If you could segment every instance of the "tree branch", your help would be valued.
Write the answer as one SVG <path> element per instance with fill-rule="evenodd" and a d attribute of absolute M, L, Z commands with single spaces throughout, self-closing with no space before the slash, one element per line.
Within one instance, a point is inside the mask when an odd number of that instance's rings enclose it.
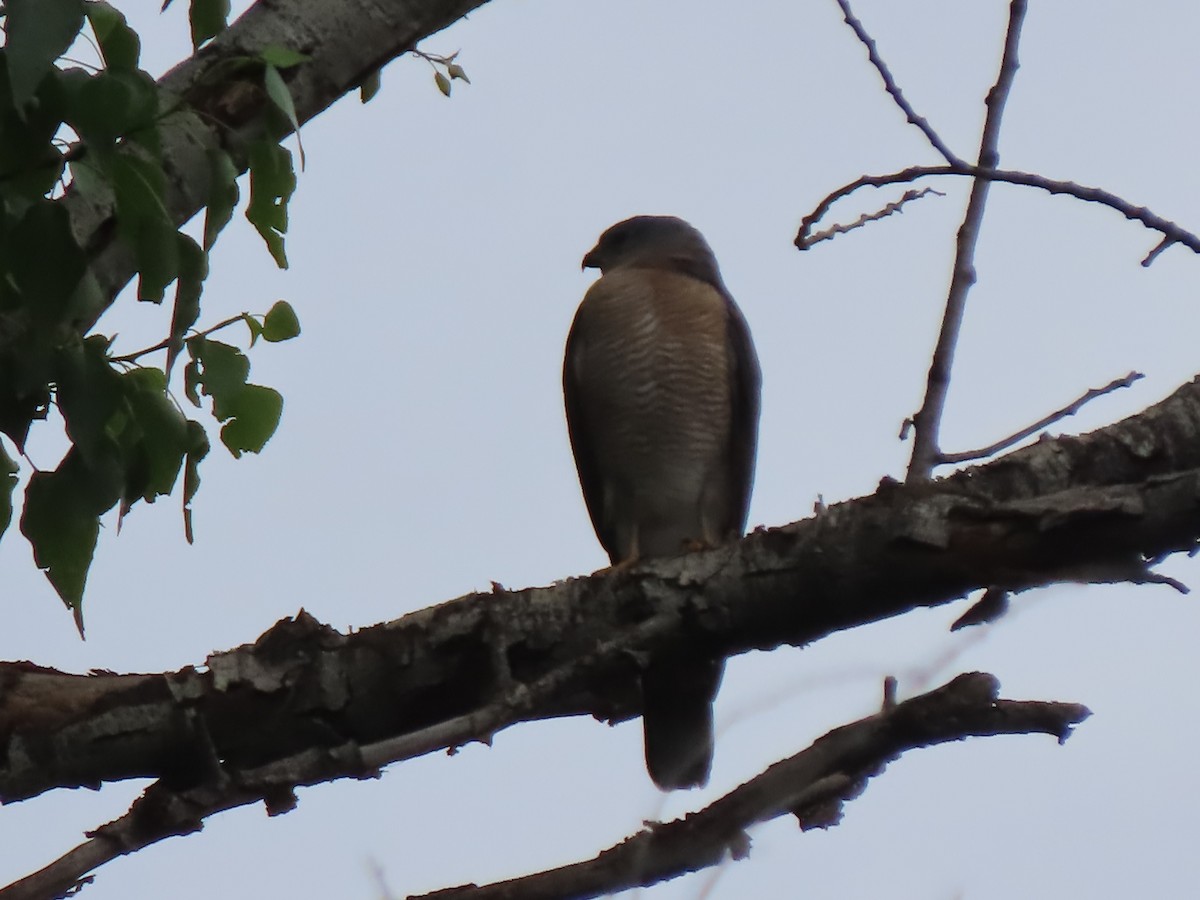
<path fill-rule="evenodd" d="M 646 658 L 683 642 L 726 656 L 785 644 L 802 645 L 839 630 L 954 600 L 980 588 L 1010 592 L 1067 580 L 1172 583 L 1153 572 L 1147 562 L 1200 545 L 1200 376 L 1151 409 L 1086 436 L 1047 440 L 935 483 L 883 483 L 875 495 L 831 506 L 812 519 L 753 533 L 737 544 L 537 589 L 470 595 L 344 636 L 302 614 L 276 624 L 255 643 L 209 657 L 206 667 L 156 675 L 70 675 L 26 663 L 0 664 L 0 803 L 24 799 L 55 787 L 91 786 L 129 777 L 159 778 L 125 817 L 103 828 L 44 875 L 55 883 L 72 883 L 96 864 L 164 837 L 195 831 L 214 812 L 262 800 L 273 813 L 292 808 L 295 786 L 348 777 L 374 777 L 386 763 L 493 737 L 500 729 L 521 721 L 580 713 L 615 722 L 640 713 L 639 668 Z"/>
<path fill-rule="evenodd" d="M 520 721 L 579 713 L 614 722 L 640 714 L 639 666 L 647 657 L 686 642 L 725 656 L 787 644 L 803 645 L 833 632 L 960 598 L 978 589 L 1017 591 L 1062 581 L 1156 581 L 1147 561 L 1200 543 L 1200 385 L 1199 378 L 1138 416 L 1088 435 L 1047 440 L 932 484 L 885 484 L 872 496 L 834 505 L 811 519 L 753 533 L 737 544 L 537 589 L 470 595 L 344 636 L 304 614 L 279 623 L 254 643 L 209 657 L 206 667 L 156 675 L 70 675 L 24 663 L 0 664 L 0 803 L 24 799 L 57 787 L 93 786 L 130 777 L 168 778 L 178 791 L 211 783 L 217 758 L 221 776 L 236 784 L 271 787 L 274 796 L 281 781 L 370 776 L 379 765 L 475 740 L 490 741 L 498 730 Z M 300 769 L 294 761 L 317 752 L 324 768 Z"/>
<path fill-rule="evenodd" d="M 914 166 L 883 175 L 865 175 L 833 191 L 819 202 L 812 212 L 803 217 L 794 245 L 801 250 L 809 249 L 817 241 L 813 239 L 813 228 L 828 212 L 835 203 L 864 187 L 880 187 L 913 182 L 924 177 L 948 175 L 970 177 L 1040 189 L 1052 194 L 1068 195 L 1085 202 L 1093 202 L 1113 209 L 1129 220 L 1139 222 L 1149 229 L 1164 234 L 1163 239 L 1141 263 L 1147 265 L 1168 246 L 1178 243 L 1200 254 L 1200 237 L 1143 206 L 1136 205 L 1108 191 L 1067 181 L 1051 179 L 1024 171 L 999 169 L 988 171 L 977 166 L 965 165 Z"/>
<path fill-rule="evenodd" d="M 843 802 L 859 795 L 869 780 L 906 751 L 982 735 L 1046 733 L 1064 742 L 1073 728 L 1091 714 L 1080 704 L 998 699 L 998 681 L 986 673 L 961 675 L 940 689 L 885 708 L 879 713 L 827 733 L 806 750 L 775 765 L 698 812 L 667 823 L 654 824 L 588 860 L 531 875 L 483 886 L 468 885 L 410 898 L 414 900 L 559 900 L 592 897 L 640 886 L 646 886 L 720 863 L 729 856 L 738 861 L 750 855 L 749 827 L 786 814 L 796 815 L 803 830 L 839 824 Z"/>
<path fill-rule="evenodd" d="M 913 417 L 914 444 L 906 479 L 911 483 L 929 479 L 940 454 L 939 441 L 940 424 L 949 388 L 954 355 L 965 311 L 967 296 L 976 279 L 974 256 L 991 180 L 976 178 L 973 183 L 964 218 L 957 235 L 957 248 L 952 277 L 941 328 L 928 375 L 925 398 L 920 409 Z M 999 165 L 998 141 L 1003 113 L 1018 65 L 1017 51 L 1022 23 L 1026 12 L 1026 0 L 1012 0 L 1008 27 L 999 75 L 985 102 L 987 109 L 978 161 L 979 168 L 991 171 Z"/>
<path fill-rule="evenodd" d="M 963 165 L 964 161 L 950 150 L 927 120 L 916 112 L 904 96 L 886 64 L 878 53 L 876 43 L 867 32 L 861 21 L 854 15 L 847 0 L 835 0 L 843 13 L 844 20 L 867 50 L 869 60 L 882 79 L 885 89 L 906 117 L 906 121 L 918 128 L 924 135 L 930 144 L 952 165 Z"/>
<path fill-rule="evenodd" d="M 348 776 L 360 778 L 378 777 L 383 765 L 478 739 L 487 740 L 501 726 L 534 714 L 540 705 L 552 699 L 577 663 L 587 666 L 677 624 L 669 617 L 659 615 L 620 639 L 620 646 L 601 645 L 586 659 L 557 669 L 527 687 L 511 685 L 508 695 L 488 707 L 417 732 L 359 747 L 353 743 L 321 750 L 306 749 L 253 770 L 231 772 L 224 770 L 209 741 L 207 764 L 209 780 L 193 788 L 180 791 L 160 780 L 149 787 L 124 816 L 91 832 L 86 841 L 42 869 L 0 890 L 0 900 L 28 900 L 61 896 L 80 887 L 88 873 L 113 860 L 170 837 L 182 836 L 201 830 L 205 819 L 226 810 L 263 800 L 272 816 L 289 811 L 297 804 L 294 788 Z"/>
<path fill-rule="evenodd" d="M 837 234 L 843 234 L 864 226 L 870 222 L 879 220 L 896 213 L 902 213 L 904 207 L 908 202 L 919 199 L 930 194 L 941 197 L 946 196 L 938 191 L 927 187 L 919 190 L 913 188 L 905 192 L 899 200 L 888 203 L 880 209 L 872 213 L 864 213 L 855 221 L 847 225 L 835 224 L 821 231 L 812 233 L 808 236 L 806 249 L 817 243 L 834 238 Z"/>
<path fill-rule="evenodd" d="M 974 450 L 939 454 L 936 465 L 954 464 L 987 458 L 1008 448 L 1033 435 L 1052 424 L 1077 413 L 1084 405 L 1093 400 L 1122 388 L 1128 387 L 1138 380 L 1144 377 L 1141 373 L 1131 371 L 1124 377 L 1117 379 L 1102 387 L 1090 389 L 1067 405 L 1049 414 L 1036 422 L 1013 434 L 985 447 Z"/>

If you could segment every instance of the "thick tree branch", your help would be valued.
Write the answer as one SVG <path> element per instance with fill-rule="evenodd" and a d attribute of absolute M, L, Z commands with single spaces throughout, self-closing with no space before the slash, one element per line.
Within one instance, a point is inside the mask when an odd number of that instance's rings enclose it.
<path fill-rule="evenodd" d="M 976 736 L 1046 733 L 1062 741 L 1091 713 L 1079 704 L 998 699 L 998 682 L 991 674 L 963 674 L 939 689 L 886 708 L 877 714 L 828 732 L 805 751 L 778 763 L 700 811 L 667 823 L 654 824 L 589 860 L 487 886 L 468 885 L 411 898 L 415 900 L 575 900 L 652 884 L 721 863 L 727 856 L 740 860 L 750 855 L 749 827 L 789 813 L 797 816 L 801 828 L 828 827 L 840 822 L 842 802 L 860 795 L 868 780 L 906 751 Z"/>
<path fill-rule="evenodd" d="M 990 184 L 990 179 L 976 178 L 973 182 L 964 218 L 957 235 L 956 254 L 942 324 L 928 374 L 925 397 L 921 407 L 913 416 L 913 449 L 906 477 L 908 482 L 919 482 L 929 478 L 940 456 L 939 439 L 941 420 L 949 389 L 953 360 L 970 290 L 976 280 L 974 257 Z M 986 171 L 994 170 L 999 164 L 998 144 L 1003 113 L 1018 65 L 1017 50 L 1027 0 L 1012 0 L 1008 27 L 999 75 L 985 101 L 987 109 L 977 166 Z"/>
<path fill-rule="evenodd" d="M 99 866 L 169 837 L 183 836 L 202 829 L 204 820 L 223 811 L 259 801 L 265 802 L 271 815 L 290 811 L 296 804 L 294 788 L 349 776 L 360 778 L 378 777 L 382 765 L 474 740 L 534 713 L 560 689 L 562 681 L 580 662 L 585 667 L 627 646 L 664 631 L 674 622 L 660 615 L 621 639 L 621 647 L 601 645 L 587 658 L 552 672 L 528 686 L 515 687 L 503 699 L 480 710 L 413 733 L 362 746 L 349 742 L 334 748 L 306 748 L 293 755 L 253 769 L 231 772 L 222 766 L 211 748 L 206 761 L 209 778 L 195 787 L 180 790 L 161 780 L 150 786 L 124 816 L 89 833 L 87 841 L 35 873 L 0 890 L 0 900 L 24 900 L 64 894 Z"/>
<path fill-rule="evenodd" d="M 212 783 L 217 759 L 221 777 L 242 785 L 276 762 L 286 771 L 271 774 L 272 791 L 288 779 L 362 777 L 388 761 L 491 737 L 516 721 L 583 713 L 614 722 L 640 713 L 639 665 L 648 655 L 684 640 L 726 655 L 810 642 L 830 633 L 926 606 L 942 605 L 980 588 L 1015 591 L 1065 580 L 1155 582 L 1147 560 L 1196 547 L 1200 535 L 1200 378 L 1140 415 L 1086 436 L 1047 440 L 936 483 L 905 486 L 886 481 L 875 495 L 830 507 L 812 519 L 754 533 L 735 545 L 538 589 L 470 595 L 344 636 L 305 615 L 279 623 L 254 643 L 208 658 L 207 667 L 157 675 L 69 675 L 23 663 L 0 665 L 0 801 L 11 802 L 57 787 L 90 786 L 128 777 L 165 777 L 177 791 Z M 291 762 L 316 752 L 325 768 L 296 769 Z"/>

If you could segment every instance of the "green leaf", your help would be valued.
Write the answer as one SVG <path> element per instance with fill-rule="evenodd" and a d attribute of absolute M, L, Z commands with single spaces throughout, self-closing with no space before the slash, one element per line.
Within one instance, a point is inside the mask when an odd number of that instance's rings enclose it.
<path fill-rule="evenodd" d="M 208 273 L 208 255 L 188 236 L 177 232 L 179 244 L 179 272 L 175 300 L 169 334 L 165 370 L 168 378 L 183 344 L 183 336 L 193 326 L 199 315 L 203 283 Z"/>
<path fill-rule="evenodd" d="M 93 75 L 82 75 L 77 72 L 64 73 L 62 80 L 66 101 L 66 119 L 92 150 L 110 146 L 118 138 L 144 130 L 155 123 L 159 113 L 159 93 L 156 83 L 142 71 L 104 70 Z"/>
<path fill-rule="evenodd" d="M 189 444 L 186 457 L 182 508 L 184 521 L 185 537 L 190 545 L 194 539 L 191 503 L 200 486 L 199 463 L 209 453 L 210 445 L 205 429 L 197 422 L 189 420 L 187 424 L 187 431 Z"/>
<path fill-rule="evenodd" d="M 135 392 L 148 392 L 165 396 L 167 389 L 167 381 L 165 373 L 161 369 L 151 366 L 137 366 L 122 372 L 117 373 L 123 384 L 123 390 L 127 395 L 131 395 Z"/>
<path fill-rule="evenodd" d="M 86 269 L 86 258 L 75 240 L 67 211 L 60 203 L 40 199 L 30 207 L 8 236 L 3 250 L 9 282 L 36 323 L 48 330 L 60 323 L 70 307 L 70 302 Z"/>
<path fill-rule="evenodd" d="M 259 53 L 260 59 L 270 67 L 285 69 L 292 67 L 302 62 L 308 61 L 311 57 L 293 49 L 279 45 L 269 45 Z"/>
<path fill-rule="evenodd" d="M 298 336 L 301 332 L 300 324 L 297 316 L 292 306 L 284 300 L 279 300 L 273 305 L 264 318 L 262 329 L 262 337 L 269 342 L 282 342 Z"/>
<path fill-rule="evenodd" d="M 380 89 L 381 85 L 381 70 L 377 69 L 365 78 L 364 78 L 359 87 L 360 91 L 360 102 L 364 104 L 373 99 Z"/>
<path fill-rule="evenodd" d="M 54 188 L 63 171 L 64 159 L 62 152 L 51 143 L 60 128 L 65 108 L 65 93 L 61 81 L 61 73 L 53 69 L 49 77 L 44 78 L 36 94 L 36 101 L 21 109 L 14 108 L 8 100 L 10 89 L 5 61 L 0 59 L 0 141 L 0 170 L 9 213 L 18 216 L 23 211 L 14 200 L 18 197 L 33 201 L 43 197 Z M 6 56 L 6 51 L 0 48 L 0 57 Z"/>
<path fill-rule="evenodd" d="M 58 407 L 64 418 L 68 435 L 83 459 L 90 464 L 99 467 L 101 459 L 113 455 L 114 437 L 110 430 L 110 425 L 123 407 L 124 391 L 120 374 L 114 369 L 108 358 L 109 339 L 101 335 L 94 335 L 61 348 L 56 360 L 54 376 Z"/>
<path fill-rule="evenodd" d="M 19 451 L 23 452 L 28 433 L 33 421 L 46 418 L 51 399 L 48 386 L 51 376 L 53 354 L 43 341 L 34 336 L 33 340 L 22 342 L 21 352 L 8 354 L 6 358 L 0 357 L 0 433 L 7 435 L 14 443 Z"/>
<path fill-rule="evenodd" d="M 275 104 L 286 116 L 296 136 L 300 156 L 301 170 L 305 168 L 305 154 L 301 138 L 300 127 L 292 98 L 289 90 L 286 85 L 278 68 L 273 65 L 266 65 L 264 75 L 264 86 L 268 95 Z"/>
<path fill-rule="evenodd" d="M 86 14 L 100 47 L 106 66 L 110 69 L 135 70 L 138 66 L 140 51 L 140 37 L 128 26 L 124 15 L 104 0 L 89 0 L 86 4 Z"/>
<path fill-rule="evenodd" d="M 450 97 L 452 88 L 450 79 L 440 71 L 435 71 L 434 76 L 436 85 L 440 92 L 447 97 Z"/>
<path fill-rule="evenodd" d="M 159 165 L 132 153 L 118 152 L 104 155 L 104 168 L 113 184 L 116 201 L 118 234 L 133 249 L 139 269 L 139 300 L 162 302 L 166 286 L 177 277 L 179 270 L 179 245 L 174 224 L 166 208 L 163 195 L 165 178 Z"/>
<path fill-rule="evenodd" d="M 120 470 L 112 466 L 94 469 L 85 464 L 79 454 L 72 449 L 54 472 L 34 472 L 27 488 L 20 529 L 33 546 L 35 563 L 43 570 L 64 603 L 76 612 L 78 623 L 85 583 L 97 540 L 100 515 L 115 504 L 114 488 L 118 490 L 122 480 Z"/>
<path fill-rule="evenodd" d="M 263 333 L 263 326 L 252 314 L 246 313 L 242 317 L 250 333 L 250 346 L 254 347 L 258 339 Z"/>
<path fill-rule="evenodd" d="M 209 150 L 209 188 L 204 231 L 203 245 L 205 252 L 212 248 L 219 234 L 229 222 L 239 198 L 239 190 L 237 184 L 238 171 L 229 155 L 218 147 Z"/>
<path fill-rule="evenodd" d="M 189 13 L 191 36 L 194 49 L 199 49 L 202 44 L 224 31 L 230 12 L 230 0 L 192 0 Z"/>
<path fill-rule="evenodd" d="M 247 219 L 255 226 L 266 243 L 271 254 L 280 268 L 286 269 L 288 265 L 284 248 L 283 236 L 286 232 L 288 222 L 287 205 L 296 185 L 290 151 L 266 139 L 255 142 L 251 147 L 249 157 L 250 179 L 250 200 L 245 213 Z"/>
<path fill-rule="evenodd" d="M 15 107 L 23 107 L 33 96 L 56 60 L 65 52 L 82 28 L 84 14 L 82 0 L 6 0 L 6 55 L 11 94 Z"/>
<path fill-rule="evenodd" d="M 447 73 L 451 79 L 458 79 L 470 84 L 470 80 L 462 67 L 455 63 L 452 63 L 447 66 Z"/>
<path fill-rule="evenodd" d="M 70 162 L 71 184 L 72 190 L 80 194 L 94 204 L 102 208 L 114 202 L 114 194 L 106 176 L 97 166 L 94 158 L 85 155 Z"/>
<path fill-rule="evenodd" d="M 239 349 L 231 345 L 201 337 L 187 340 L 188 351 L 200 365 L 196 378 L 202 389 L 203 394 L 213 398 L 213 414 L 219 421 L 224 421 L 232 416 L 231 406 L 240 392 L 245 388 L 250 368 L 249 360 Z"/>
<path fill-rule="evenodd" d="M 283 397 L 275 389 L 254 384 L 247 384 L 232 400 L 225 409 L 233 417 L 221 430 L 221 440 L 235 457 L 240 457 L 243 452 L 259 453 L 276 430 L 282 413 Z"/>
<path fill-rule="evenodd" d="M 139 497 L 149 502 L 172 491 L 190 445 L 186 418 L 165 392 L 165 379 L 162 371 L 154 368 L 140 368 L 129 371 L 124 377 L 131 416 L 130 440 L 126 450 L 128 469 L 125 502 L 130 505 Z"/>
<path fill-rule="evenodd" d="M 185 395 L 190 402 L 198 408 L 201 406 L 201 401 L 198 393 L 200 384 L 200 364 L 198 359 L 192 358 L 184 369 L 184 389 Z"/>
<path fill-rule="evenodd" d="M 5 533 L 11 521 L 13 509 L 12 495 L 17 483 L 17 477 L 18 465 L 7 453 L 3 443 L 0 443 L 0 538 Z"/>

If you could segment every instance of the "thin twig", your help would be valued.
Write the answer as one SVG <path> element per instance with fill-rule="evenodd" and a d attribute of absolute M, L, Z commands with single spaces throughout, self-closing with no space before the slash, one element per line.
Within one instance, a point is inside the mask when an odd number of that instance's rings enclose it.
<path fill-rule="evenodd" d="M 1168 237 L 1164 237 L 1159 244 L 1154 247 L 1141 262 L 1142 267 L 1149 267 L 1158 256 L 1176 242 L 1173 238 Z"/>
<path fill-rule="evenodd" d="M 946 194 L 931 188 L 927 187 L 920 190 L 912 189 L 905 192 L 899 200 L 889 203 L 879 210 L 873 213 L 864 213 L 855 221 L 847 225 L 835 224 L 822 231 L 813 233 L 809 236 L 807 247 L 822 241 L 831 239 L 837 235 L 846 233 L 861 227 L 870 222 L 879 220 L 898 212 L 903 212 L 903 206 L 907 203 L 930 194 L 941 197 Z"/>
<path fill-rule="evenodd" d="M 848 0 L 835 0 L 842 11 L 844 20 L 867 50 L 869 59 L 881 77 L 886 91 L 905 115 L 908 122 L 918 128 L 934 148 L 952 165 L 961 165 L 965 162 L 950 150 L 930 124 L 928 120 L 916 113 L 903 94 L 887 66 L 878 53 L 876 43 L 866 31 L 860 20 L 851 11 Z"/>
<path fill-rule="evenodd" d="M 914 443 L 906 479 L 910 483 L 929 479 L 940 453 L 938 445 L 940 425 L 949 388 L 954 355 L 965 312 L 967 296 L 976 279 L 974 256 L 991 180 L 977 177 L 973 182 L 964 219 L 958 232 L 956 256 L 941 329 L 928 374 L 925 398 L 919 411 L 913 416 Z M 1022 22 L 1026 11 L 1026 0 L 1012 0 L 1008 27 L 999 75 L 985 101 L 987 109 L 977 166 L 988 171 L 994 170 L 999 164 L 998 143 L 1002 116 L 1018 65 L 1017 52 Z"/>
<path fill-rule="evenodd" d="M 883 175 L 865 175 L 831 192 L 803 220 L 794 244 L 802 251 L 812 245 L 811 229 L 829 210 L 833 204 L 863 187 L 876 187 L 913 182 L 923 177 L 948 175 L 970 177 L 1040 189 L 1052 194 L 1065 194 L 1086 202 L 1094 202 L 1111 208 L 1130 220 L 1141 222 L 1146 228 L 1164 234 L 1164 239 L 1141 263 L 1146 266 L 1173 242 L 1181 244 L 1200 254 L 1200 237 L 1186 230 L 1176 223 L 1103 189 L 1082 185 L 1069 181 L 1051 179 L 1024 171 L 999 169 L 988 171 L 977 166 L 965 165 L 914 166 Z"/>
<path fill-rule="evenodd" d="M 905 751 L 976 736 L 1005 734 L 1046 733 L 1065 741 L 1072 728 L 1090 714 L 1079 704 L 997 700 L 998 685 L 993 675 L 974 673 L 959 676 L 939 689 L 883 709 L 879 713 L 827 733 L 806 750 L 775 765 L 698 812 L 667 823 L 653 824 L 589 860 L 490 885 L 449 888 L 423 897 L 441 900 L 484 900 L 488 898 L 584 898 L 652 884 L 749 854 L 748 827 L 783 815 L 796 814 L 802 829 L 836 825 L 844 801 L 858 795 L 867 781 Z"/>
<path fill-rule="evenodd" d="M 1075 415 L 1084 405 L 1093 400 L 1122 388 L 1128 387 L 1138 380 L 1144 377 L 1142 373 L 1132 371 L 1125 376 L 1115 380 L 1100 388 L 1090 389 L 1067 405 L 1013 434 L 985 447 L 974 450 L 951 453 L 939 453 L 936 465 L 960 463 L 989 457 L 1029 437 L 1059 420 Z"/>
<path fill-rule="evenodd" d="M 142 356 L 168 348 L 171 343 L 171 338 L 167 338 L 154 345 L 128 354 L 109 359 L 111 363 L 135 362 Z M 198 337 L 204 337 L 231 325 L 244 321 L 251 315 L 247 311 L 228 318 L 194 335 Z"/>
<path fill-rule="evenodd" d="M 952 623 L 950 630 L 954 632 L 972 626 L 994 622 L 1007 613 L 1009 609 L 1010 592 L 1002 589 L 989 588 L 984 591 L 982 597 Z M 980 628 L 971 633 L 977 636 L 987 633 Z"/>

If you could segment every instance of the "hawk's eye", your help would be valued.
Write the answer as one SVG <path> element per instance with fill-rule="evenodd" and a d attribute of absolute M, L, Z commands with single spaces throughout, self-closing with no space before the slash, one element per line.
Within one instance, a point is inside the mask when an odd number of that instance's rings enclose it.
<path fill-rule="evenodd" d="M 627 242 L 629 234 L 628 231 L 619 231 L 610 235 L 607 242 L 611 250 L 620 250 Z"/>

